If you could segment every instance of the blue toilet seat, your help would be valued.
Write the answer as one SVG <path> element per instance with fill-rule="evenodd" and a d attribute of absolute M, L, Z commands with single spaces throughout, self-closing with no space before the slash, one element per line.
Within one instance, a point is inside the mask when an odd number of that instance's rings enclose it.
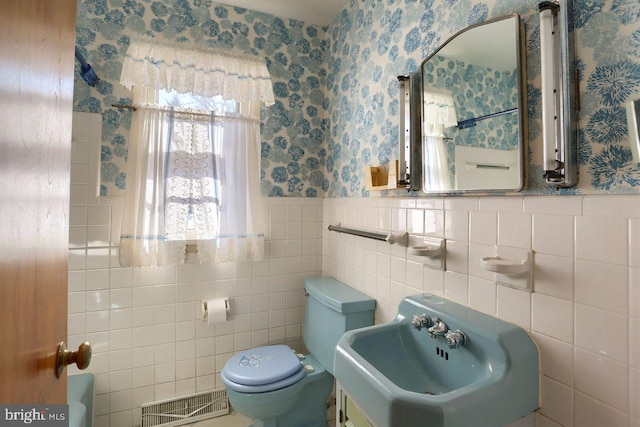
<path fill-rule="evenodd" d="M 238 392 L 253 393 L 267 392 L 283 388 L 300 381 L 306 374 L 301 362 L 292 349 L 285 345 L 275 345 L 252 348 L 236 354 L 229 359 L 222 370 L 221 377 L 226 386 Z"/>

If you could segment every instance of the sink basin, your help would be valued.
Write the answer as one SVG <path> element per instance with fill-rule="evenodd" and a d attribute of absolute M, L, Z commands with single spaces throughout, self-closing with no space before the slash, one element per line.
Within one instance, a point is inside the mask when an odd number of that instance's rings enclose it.
<path fill-rule="evenodd" d="M 342 387 L 364 412 L 369 420 L 379 427 L 411 427 L 419 425 L 426 427 L 455 426 L 492 427 L 505 426 L 516 421 L 537 409 L 539 394 L 539 372 L 537 348 L 529 336 L 522 328 L 436 296 L 425 294 L 407 297 L 400 304 L 396 318 L 391 322 L 347 332 L 338 343 L 335 358 L 335 377 Z M 463 330 L 469 341 L 456 349 L 449 348 L 443 336 L 431 338 L 426 328 L 419 330 L 412 325 L 413 316 L 424 315 L 441 319 L 451 331 Z"/>

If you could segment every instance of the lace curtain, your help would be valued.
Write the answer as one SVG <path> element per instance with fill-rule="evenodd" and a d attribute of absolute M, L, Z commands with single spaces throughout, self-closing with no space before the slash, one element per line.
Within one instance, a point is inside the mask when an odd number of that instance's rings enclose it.
<path fill-rule="evenodd" d="M 451 189 L 451 181 L 447 159 L 447 149 L 444 142 L 443 125 L 431 125 L 425 126 L 425 134 L 423 138 L 424 143 L 423 148 L 423 155 L 424 159 L 423 166 L 423 176 L 425 188 L 432 191 L 445 191 Z"/>
<path fill-rule="evenodd" d="M 423 167 L 424 187 L 432 191 L 444 191 L 452 189 L 447 159 L 447 151 L 444 140 L 444 128 L 457 126 L 458 122 L 453 98 L 449 93 L 430 90 L 425 91 L 423 104 L 424 110 L 424 119 L 423 154 L 424 158 Z"/>
<path fill-rule="evenodd" d="M 173 108 L 142 106 L 134 113 L 131 134 L 133 145 L 129 150 L 120 256 L 121 266 L 178 265 L 184 263 L 186 245 L 189 239 L 197 244 L 198 262 L 221 262 L 263 259 L 264 238 L 258 227 L 262 216 L 259 189 L 259 124 L 257 120 L 239 117 L 228 117 L 177 111 Z"/>
<path fill-rule="evenodd" d="M 262 101 L 266 106 L 273 105 L 275 101 L 270 76 L 265 63 L 254 57 L 233 55 L 227 52 L 215 52 L 163 45 L 154 42 L 131 42 L 124 59 L 120 83 L 130 90 L 133 86 L 143 86 L 170 91 L 174 90 L 181 93 L 189 93 L 210 98 L 220 95 L 227 100 L 233 99 L 239 101 Z"/>
<path fill-rule="evenodd" d="M 426 125 L 444 125 L 444 127 L 452 127 L 458 124 L 454 101 L 451 95 L 447 93 L 430 90 L 424 92 L 424 116 L 423 120 Z"/>
<path fill-rule="evenodd" d="M 178 265 L 184 263 L 187 242 L 195 242 L 199 262 L 222 262 L 263 259 L 264 236 L 259 227 L 262 219 L 260 195 L 260 125 L 257 118 L 235 114 L 210 113 L 199 110 L 157 106 L 160 90 L 210 99 L 220 97 L 225 101 L 234 101 L 249 107 L 255 100 L 271 106 L 274 102 L 272 84 L 265 63 L 253 57 L 163 45 L 153 42 L 132 42 L 122 65 L 121 84 L 134 91 L 134 101 L 141 103 L 133 114 L 129 145 L 120 256 L 122 266 Z"/>

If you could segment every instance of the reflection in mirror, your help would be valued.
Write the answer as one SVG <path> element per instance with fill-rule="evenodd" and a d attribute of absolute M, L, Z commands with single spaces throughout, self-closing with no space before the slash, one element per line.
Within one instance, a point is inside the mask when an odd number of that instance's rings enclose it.
<path fill-rule="evenodd" d="M 640 163 L 640 99 L 627 102 L 627 121 L 629 132 L 629 141 L 632 153 L 633 162 Z"/>
<path fill-rule="evenodd" d="M 521 24 L 519 16 L 510 15 L 467 28 L 455 35 L 423 62 L 421 69 L 423 78 L 422 109 L 423 188 L 425 192 L 440 193 L 450 193 L 474 191 L 518 191 L 522 189 L 524 180 L 524 103 L 522 53 L 520 38 Z"/>

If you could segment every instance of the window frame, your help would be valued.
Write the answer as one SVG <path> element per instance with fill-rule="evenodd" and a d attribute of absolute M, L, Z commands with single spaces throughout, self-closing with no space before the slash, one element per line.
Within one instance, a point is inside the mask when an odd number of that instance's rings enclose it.
<path fill-rule="evenodd" d="M 186 113 L 205 114 L 211 114 L 211 113 L 223 115 L 236 115 L 258 119 L 260 118 L 260 112 L 261 106 L 259 101 L 240 101 L 234 100 L 236 107 L 234 112 L 226 112 L 218 113 L 214 110 L 208 110 L 200 108 L 186 107 L 161 103 L 161 91 L 168 94 L 172 93 L 164 89 L 160 89 L 144 86 L 132 86 L 132 101 L 133 105 L 154 105 L 163 108 L 173 107 L 175 111 Z M 187 239 L 185 240 L 176 239 L 171 241 L 185 241 L 187 246 L 186 253 L 197 253 L 197 242 L 198 240 L 195 236 L 196 231 L 194 225 L 188 226 L 186 231 Z"/>

